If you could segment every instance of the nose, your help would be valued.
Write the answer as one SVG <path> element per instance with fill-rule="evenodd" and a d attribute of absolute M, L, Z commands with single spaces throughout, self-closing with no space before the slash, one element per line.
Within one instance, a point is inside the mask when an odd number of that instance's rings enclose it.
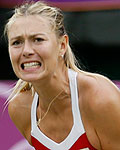
<path fill-rule="evenodd" d="M 32 47 L 32 46 L 29 41 L 25 41 L 23 49 L 23 56 L 25 57 L 29 57 L 33 55 L 34 55 L 34 51 Z"/>

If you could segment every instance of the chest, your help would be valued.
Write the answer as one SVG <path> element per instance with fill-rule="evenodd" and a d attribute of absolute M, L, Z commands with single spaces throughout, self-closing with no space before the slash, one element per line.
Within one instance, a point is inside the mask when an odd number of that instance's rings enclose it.
<path fill-rule="evenodd" d="M 44 120 L 42 120 L 38 126 L 39 130 L 47 137 L 48 137 L 57 143 L 59 143 L 65 140 L 70 133 L 72 129 L 74 122 L 73 123 L 73 118 L 71 110 L 66 111 L 68 112 L 62 114 L 62 113 L 61 111 L 61 115 L 57 115 L 56 118 L 54 115 L 54 117 L 49 114 Z"/>

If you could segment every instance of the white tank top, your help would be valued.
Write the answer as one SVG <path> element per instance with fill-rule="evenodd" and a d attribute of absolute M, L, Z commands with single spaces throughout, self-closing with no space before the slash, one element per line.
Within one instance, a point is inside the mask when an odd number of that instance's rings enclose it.
<path fill-rule="evenodd" d="M 73 119 L 73 126 L 68 136 L 60 143 L 56 143 L 56 142 L 52 140 L 43 133 L 40 130 L 37 125 L 37 119 L 36 114 L 38 99 L 38 95 L 36 92 L 35 94 L 32 105 L 31 110 L 31 136 L 32 136 L 49 149 L 52 150 L 66 150 L 70 149 L 70 148 L 78 139 L 81 135 L 85 133 L 85 132 L 81 118 L 79 107 L 78 96 L 77 79 L 76 80 L 77 74 L 78 73 L 70 69 L 68 69 L 68 74 L 70 86 L 71 96 L 72 109 Z"/>

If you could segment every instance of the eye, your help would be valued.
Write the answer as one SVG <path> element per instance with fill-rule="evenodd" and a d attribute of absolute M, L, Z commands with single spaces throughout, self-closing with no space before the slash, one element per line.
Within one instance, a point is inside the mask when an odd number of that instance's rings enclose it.
<path fill-rule="evenodd" d="M 14 46 L 18 46 L 22 44 L 23 42 L 21 40 L 17 40 L 13 42 L 12 45 Z"/>
<path fill-rule="evenodd" d="M 44 40 L 45 39 L 41 38 L 38 37 L 34 39 L 34 42 L 38 43 L 44 41 Z"/>

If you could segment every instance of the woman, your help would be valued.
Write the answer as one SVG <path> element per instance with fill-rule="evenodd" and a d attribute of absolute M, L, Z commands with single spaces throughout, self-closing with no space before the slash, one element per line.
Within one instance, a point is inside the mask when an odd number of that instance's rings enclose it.
<path fill-rule="evenodd" d="M 102 75 L 85 72 L 79 69 L 76 64 L 76 60 L 69 45 L 69 40 L 63 24 L 63 16 L 60 9 L 49 6 L 41 1 L 31 3 L 27 3 L 15 9 L 15 12 L 6 25 L 5 32 L 7 33 L 9 45 L 9 53 L 14 72 L 19 79 L 9 99 L 10 100 L 8 110 L 11 118 L 17 128 L 33 147 L 37 150 L 77 150 L 86 148 L 92 150 L 111 150 L 120 150 L 120 91 L 111 81 Z"/>

